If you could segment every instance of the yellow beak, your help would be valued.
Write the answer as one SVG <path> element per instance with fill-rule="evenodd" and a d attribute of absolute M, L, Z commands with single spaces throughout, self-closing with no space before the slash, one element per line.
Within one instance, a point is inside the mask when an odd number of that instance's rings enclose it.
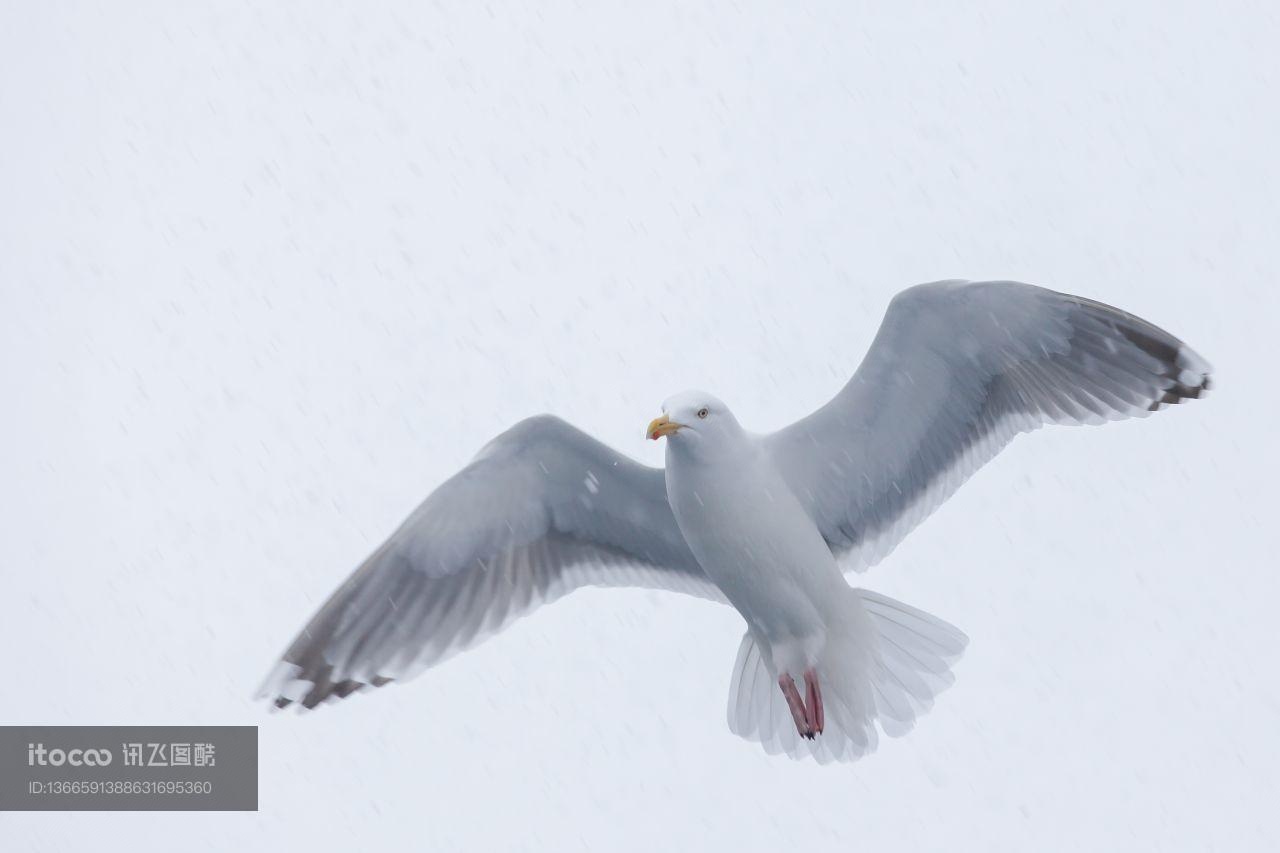
<path fill-rule="evenodd" d="M 683 425 L 671 421 L 668 415 L 664 414 L 649 423 L 646 433 L 647 437 L 652 440 L 656 440 L 662 437 L 673 433 L 680 429 Z"/>

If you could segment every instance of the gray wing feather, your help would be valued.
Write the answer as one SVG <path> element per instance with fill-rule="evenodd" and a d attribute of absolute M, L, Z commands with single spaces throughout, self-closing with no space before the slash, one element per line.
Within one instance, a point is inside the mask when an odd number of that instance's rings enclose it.
<path fill-rule="evenodd" d="M 688 550 L 667 502 L 663 472 L 632 461 L 557 418 L 543 415 L 520 423 L 488 444 L 468 466 L 438 488 L 337 590 L 290 645 L 259 691 L 281 708 L 296 702 L 309 709 L 324 701 L 410 677 L 504 628 L 518 617 L 581 586 L 632 586 L 679 591 L 715 600 L 724 600 Z"/>
<path fill-rule="evenodd" d="M 828 404 L 802 420 L 763 439 L 770 454 L 847 570 L 861 570 L 881 560 L 916 526 L 1016 435 L 1046 424 L 1094 424 L 1148 413 L 1204 394 L 1210 389 L 1210 365 L 1178 339 L 1144 320 L 1102 303 L 1019 283 L 947 281 L 911 287 L 893 299 L 870 350 L 852 379 Z"/>

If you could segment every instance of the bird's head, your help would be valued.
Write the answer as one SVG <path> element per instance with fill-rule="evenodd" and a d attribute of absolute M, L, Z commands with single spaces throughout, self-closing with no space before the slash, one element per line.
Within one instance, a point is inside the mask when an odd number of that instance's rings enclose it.
<path fill-rule="evenodd" d="M 668 398 L 662 405 L 663 414 L 648 424 L 646 436 L 654 441 L 665 436 L 672 440 L 674 444 L 708 446 L 719 443 L 725 439 L 738 436 L 742 431 L 737 421 L 724 403 L 708 393 L 699 391 L 685 391 Z"/>

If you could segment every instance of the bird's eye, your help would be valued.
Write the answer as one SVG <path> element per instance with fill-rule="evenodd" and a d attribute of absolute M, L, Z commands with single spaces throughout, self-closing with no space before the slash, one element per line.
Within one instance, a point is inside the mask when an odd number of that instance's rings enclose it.
<path fill-rule="evenodd" d="M 707 418 L 709 411 L 707 407 L 703 407 L 697 411 L 697 417 L 701 419 Z"/>

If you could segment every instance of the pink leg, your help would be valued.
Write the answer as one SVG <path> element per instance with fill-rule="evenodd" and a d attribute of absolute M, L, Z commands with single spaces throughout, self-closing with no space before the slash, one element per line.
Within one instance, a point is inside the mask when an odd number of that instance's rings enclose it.
<path fill-rule="evenodd" d="M 779 678 L 778 682 L 786 700 L 799 734 L 810 739 L 814 739 L 814 731 L 808 720 L 808 715 L 793 678 L 785 672 Z"/>
<path fill-rule="evenodd" d="M 824 731 L 824 711 L 820 687 L 816 671 L 811 667 L 804 670 L 804 677 L 807 693 L 807 721 L 811 730 L 819 734 Z"/>

